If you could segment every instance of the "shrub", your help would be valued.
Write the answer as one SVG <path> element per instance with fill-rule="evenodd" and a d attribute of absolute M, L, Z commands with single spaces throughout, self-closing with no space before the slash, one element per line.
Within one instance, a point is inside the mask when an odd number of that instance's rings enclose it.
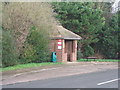
<path fill-rule="evenodd" d="M 82 52 L 79 50 L 77 52 L 77 60 L 81 59 L 83 56 Z"/>
<path fill-rule="evenodd" d="M 2 27 L 0 25 L 0 69 L 2 66 Z"/>
<path fill-rule="evenodd" d="M 94 50 L 90 45 L 86 45 L 84 48 L 84 53 L 83 51 L 84 57 L 86 57 L 90 56 L 94 54 Z"/>
<path fill-rule="evenodd" d="M 19 2 L 13 3 L 15 2 L 10 2 L 8 3 L 2 3 L 2 23 L 3 27 L 7 29 L 12 30 L 15 37 L 18 51 L 21 53 L 21 50 L 23 46 L 27 36 L 32 25 L 33 27 L 33 25 L 37 26 L 40 30 L 42 26 L 43 27 L 49 30 L 52 30 L 49 26 L 57 25 L 53 23 L 57 22 L 56 21 L 53 16 L 54 14 L 52 8 L 50 4 L 46 2 L 42 3 L 44 2 L 31 2 L 33 3 L 29 2 Z"/>
<path fill-rule="evenodd" d="M 40 30 L 35 27 L 33 29 L 33 26 L 30 32 L 30 33 L 27 38 L 26 43 L 28 43 L 27 47 L 24 48 L 24 60 L 26 60 L 26 62 L 46 62 L 50 61 L 50 57 L 49 46 L 49 41 L 48 32 L 47 34 L 46 30 Z"/>
<path fill-rule="evenodd" d="M 16 47 L 13 35 L 12 34 L 9 30 L 3 30 L 2 33 L 2 67 L 5 67 L 14 65 L 18 64 L 18 55 L 16 49 Z"/>
<path fill-rule="evenodd" d="M 32 45 L 26 44 L 25 45 L 23 51 L 22 57 L 20 61 L 22 63 L 27 63 L 31 62 L 35 60 L 35 50 L 34 50 Z"/>

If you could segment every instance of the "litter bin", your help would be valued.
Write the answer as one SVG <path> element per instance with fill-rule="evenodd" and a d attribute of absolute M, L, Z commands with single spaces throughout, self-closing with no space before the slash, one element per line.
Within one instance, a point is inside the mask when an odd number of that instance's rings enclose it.
<path fill-rule="evenodd" d="M 57 62 L 57 59 L 56 52 L 52 52 L 52 60 L 50 61 L 54 62 Z"/>

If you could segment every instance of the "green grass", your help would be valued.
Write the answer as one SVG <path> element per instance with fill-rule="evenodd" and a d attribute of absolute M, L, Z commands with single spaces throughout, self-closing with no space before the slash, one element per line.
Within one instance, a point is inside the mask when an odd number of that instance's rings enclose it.
<path fill-rule="evenodd" d="M 28 68 L 35 67 L 44 66 L 51 65 L 62 64 L 64 63 L 58 62 L 55 63 L 51 62 L 46 62 L 44 63 L 33 63 L 25 64 L 21 64 L 13 66 L 2 68 L 0 68 L 0 71 L 6 71 L 15 70 Z M 95 59 L 95 61 L 100 62 L 120 62 L 120 60 L 110 59 Z M 78 62 L 89 61 L 94 61 L 94 59 L 87 59 L 89 60 L 85 59 L 79 59 Z"/>
<path fill-rule="evenodd" d="M 50 65 L 62 64 L 64 63 L 56 62 L 57 63 L 50 62 L 46 62 L 44 63 L 33 63 L 25 64 L 21 64 L 13 66 L 2 68 L 0 68 L 0 71 L 4 71 L 15 70 L 28 68 L 33 67 L 45 66 Z"/>
<path fill-rule="evenodd" d="M 95 59 L 95 61 L 100 62 L 120 62 L 120 60 L 114 59 Z M 89 61 L 94 61 L 94 59 L 87 59 L 89 60 L 85 59 L 79 59 L 78 62 Z"/>

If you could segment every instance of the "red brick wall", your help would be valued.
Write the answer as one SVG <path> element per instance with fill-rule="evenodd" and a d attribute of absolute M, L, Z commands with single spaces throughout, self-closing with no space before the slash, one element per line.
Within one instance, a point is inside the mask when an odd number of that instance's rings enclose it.
<path fill-rule="evenodd" d="M 73 53 L 71 53 L 71 60 L 72 62 L 76 62 L 77 58 L 77 40 L 74 40 L 73 43 Z"/>
<path fill-rule="evenodd" d="M 58 40 L 51 40 L 50 47 L 51 52 L 56 52 L 57 57 L 57 61 L 60 62 L 67 62 L 67 53 L 65 53 L 65 40 L 62 40 L 62 49 L 58 49 L 57 42 L 58 44 Z M 77 40 L 73 40 L 73 52 L 71 52 L 70 58 L 71 62 L 76 62 L 77 52 Z"/>
<path fill-rule="evenodd" d="M 65 40 L 63 40 L 62 43 L 63 47 L 62 45 L 62 62 L 67 62 L 67 53 L 65 53 Z"/>
<path fill-rule="evenodd" d="M 58 43 L 57 45 L 58 40 L 51 40 L 50 47 L 51 52 L 56 52 L 57 57 L 57 61 L 60 62 L 62 62 L 62 49 L 58 49 Z"/>

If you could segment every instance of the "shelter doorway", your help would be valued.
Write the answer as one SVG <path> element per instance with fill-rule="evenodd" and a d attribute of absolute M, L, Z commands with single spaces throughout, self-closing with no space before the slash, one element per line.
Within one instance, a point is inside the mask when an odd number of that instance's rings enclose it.
<path fill-rule="evenodd" d="M 65 53 L 67 53 L 67 61 L 72 62 L 71 58 L 73 51 L 73 40 L 65 40 Z"/>

